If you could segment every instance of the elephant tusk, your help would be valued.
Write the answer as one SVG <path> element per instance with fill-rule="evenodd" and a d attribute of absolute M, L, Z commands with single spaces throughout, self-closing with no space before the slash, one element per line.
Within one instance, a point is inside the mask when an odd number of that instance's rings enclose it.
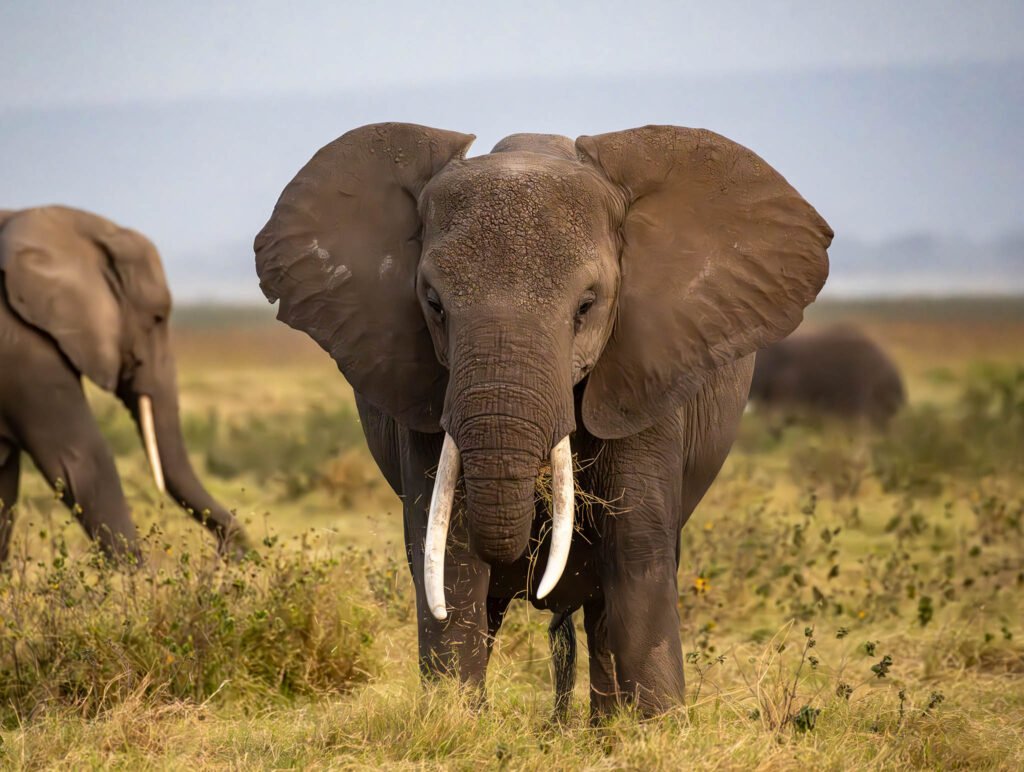
<path fill-rule="evenodd" d="M 545 571 L 537 590 L 536 597 L 541 600 L 552 591 L 562 576 L 569 555 L 574 525 L 574 509 L 575 495 L 570 440 L 568 434 L 551 450 L 552 485 L 553 491 L 551 544 Z"/>
<path fill-rule="evenodd" d="M 146 454 L 150 465 L 157 489 L 162 493 L 166 492 L 161 460 L 156 437 L 151 398 L 147 395 L 141 395 L 138 402 L 140 427 L 142 432 Z"/>
<path fill-rule="evenodd" d="M 460 454 L 453 438 L 446 432 L 443 443 L 430 504 L 425 542 L 424 569 L 424 581 L 427 604 L 435 620 L 445 620 L 447 616 L 444 582 L 445 555 L 447 538 L 456 485 L 460 471 Z"/>

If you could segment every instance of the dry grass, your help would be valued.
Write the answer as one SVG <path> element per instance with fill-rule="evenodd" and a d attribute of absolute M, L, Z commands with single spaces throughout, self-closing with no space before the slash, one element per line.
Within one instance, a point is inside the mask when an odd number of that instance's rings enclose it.
<path fill-rule="evenodd" d="M 755 415 L 746 420 L 736 450 L 683 535 L 679 606 L 688 680 L 688 705 L 652 722 L 624 714 L 596 728 L 586 717 L 586 647 L 581 645 L 579 684 L 569 723 L 552 727 L 546 615 L 516 604 L 499 637 L 489 681 L 489 708 L 477 711 L 449 686 L 423 691 L 417 679 L 412 585 L 404 562 L 398 502 L 378 478 L 361 442 L 349 392 L 327 358 L 285 329 L 269 337 L 262 316 L 235 325 L 220 317 L 184 325 L 178 337 L 186 420 L 197 464 L 218 496 L 236 507 L 262 545 L 251 561 L 229 569 L 216 566 L 205 535 L 153 495 L 137 440 L 109 400 L 92 393 L 144 530 L 154 528 L 148 565 L 129 576 L 98 566 L 80 534 L 34 473 L 27 473 L 17 530 L 15 571 L 0 579 L 0 766 L 15 768 L 429 768 L 588 769 L 1024 768 L 1024 488 L 1023 483 L 1024 386 L 1014 366 L 1024 362 L 1024 331 L 1017 310 L 995 321 L 976 310 L 962 314 L 975 340 L 950 333 L 955 324 L 932 315 L 860 309 L 873 333 L 888 344 L 909 375 L 912 406 L 885 437 Z"/>

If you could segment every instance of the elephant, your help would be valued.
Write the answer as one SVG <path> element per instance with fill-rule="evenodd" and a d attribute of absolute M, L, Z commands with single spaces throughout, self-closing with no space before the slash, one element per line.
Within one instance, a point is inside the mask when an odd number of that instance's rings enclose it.
<path fill-rule="evenodd" d="M 677 580 L 680 531 L 724 463 L 745 406 L 755 351 L 793 331 L 826 280 L 832 231 L 822 217 L 773 169 L 750 150 L 710 131 L 657 125 L 572 139 L 557 135 L 517 134 L 501 140 L 488 155 L 466 157 L 475 136 L 400 122 L 356 128 L 320 149 L 285 188 L 253 245 L 261 289 L 287 325 L 306 333 L 330 354 L 352 387 L 369 450 L 389 484 L 403 500 L 405 546 L 416 593 L 419 669 L 426 682 L 448 675 L 482 696 L 489 655 L 509 604 L 518 597 L 554 613 L 557 707 L 568 704 L 574 639 L 572 614 L 582 607 L 590 664 L 590 711 L 596 721 L 622 705 L 654 715 L 682 702 L 684 691 Z M 583 492 L 591 506 L 576 505 Z"/>
<path fill-rule="evenodd" d="M 0 562 L 7 559 L 18 491 L 21 450 L 26 452 L 88 533 L 112 559 L 134 561 L 141 557 L 138 537 L 112 456 L 89 409 L 82 385 L 82 376 L 115 395 L 129 409 L 139 431 L 157 488 L 168 493 L 215 534 L 221 554 L 236 556 L 247 551 L 247 538 L 237 519 L 205 490 L 191 467 L 180 427 L 175 367 L 168 329 L 171 300 L 157 248 L 144 236 L 91 213 L 59 205 L 0 213 Z"/>
<path fill-rule="evenodd" d="M 852 419 L 865 419 L 879 427 L 884 427 L 906 402 L 906 392 L 897 366 L 875 342 L 857 328 L 839 323 L 814 332 L 794 335 L 771 345 L 757 353 L 749 398 L 752 404 L 768 408 L 788 410 L 800 409 Z"/>

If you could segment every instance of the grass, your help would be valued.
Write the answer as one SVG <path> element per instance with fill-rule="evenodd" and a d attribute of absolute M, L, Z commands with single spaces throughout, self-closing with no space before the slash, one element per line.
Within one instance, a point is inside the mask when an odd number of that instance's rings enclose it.
<path fill-rule="evenodd" d="M 379 478 L 362 442 L 351 396 L 330 361 L 301 337 L 252 315 L 233 325 L 227 311 L 188 318 L 177 334 L 185 427 L 198 469 L 216 495 L 236 508 L 260 546 L 241 565 L 220 566 L 204 533 L 154 494 L 133 428 L 111 399 L 90 391 L 148 543 L 146 565 L 128 573 L 106 567 L 34 472 L 25 472 L 11 570 L 0 578 L 0 767 L 15 768 L 520 768 L 1024 768 L 1024 506 L 1024 315 L 1000 304 L 994 318 L 976 306 L 964 311 L 956 335 L 948 315 L 854 306 L 822 311 L 822 317 L 857 318 L 892 351 L 908 376 L 911 405 L 883 436 L 832 424 L 752 413 L 717 483 L 683 532 L 679 605 L 688 686 L 687 704 L 659 720 L 642 721 L 627 712 L 596 728 L 587 721 L 585 637 L 572 715 L 564 725 L 552 725 L 546 614 L 515 604 L 497 642 L 484 710 L 447 685 L 424 691 L 418 682 L 412 586 L 402 551 L 399 503 Z"/>
<path fill-rule="evenodd" d="M 369 679 L 376 665 L 372 648 L 378 615 L 373 607 L 359 604 L 344 589 L 370 571 L 361 555 L 317 556 L 307 543 L 294 550 L 282 550 L 268 538 L 265 550 L 232 567 L 195 559 L 189 551 L 177 553 L 172 543 L 154 529 L 147 542 L 167 557 L 130 571 L 112 569 L 94 552 L 84 561 L 70 561 L 61 535 L 51 538 L 50 555 L 33 563 L 24 553 L 14 560 L 15 574 L 5 585 L 0 602 L 0 625 L 6 649 L 0 654 L 0 723 L 10 727 L 42 711 L 71 707 L 82 717 L 94 717 L 130 699 L 148 697 L 160 703 L 176 700 L 273 703 L 304 696 L 343 692 Z"/>

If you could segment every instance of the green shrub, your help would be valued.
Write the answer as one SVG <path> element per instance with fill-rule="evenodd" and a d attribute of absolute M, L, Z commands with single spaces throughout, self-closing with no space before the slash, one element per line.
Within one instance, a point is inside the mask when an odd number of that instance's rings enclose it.
<path fill-rule="evenodd" d="M 58 538 L 52 559 L 32 564 L 16 557 L 13 571 L 0 577 L 0 720 L 9 725 L 43 706 L 71 706 L 92 716 L 140 693 L 158 701 L 257 698 L 260 704 L 326 692 L 344 692 L 366 679 L 376 666 L 372 647 L 380 616 L 367 591 L 365 601 L 352 596 L 352 588 L 365 588 L 365 558 L 356 552 L 333 558 L 319 557 L 309 549 L 270 549 L 271 557 L 261 558 L 254 553 L 236 566 L 198 560 L 165 544 L 169 557 L 161 568 L 145 565 L 135 570 L 115 570 L 94 553 L 86 561 L 70 561 Z"/>
<path fill-rule="evenodd" d="M 356 411 L 347 404 L 329 408 L 315 405 L 302 412 L 247 416 L 241 420 L 224 421 L 218 412 L 212 411 L 204 417 L 190 416 L 185 422 L 186 440 L 192 448 L 206 448 L 206 472 L 221 478 L 233 479 L 243 475 L 252 475 L 263 483 L 274 481 L 280 485 L 283 499 L 292 500 L 319 488 L 334 490 L 338 486 L 332 478 L 332 462 L 356 447 L 370 460 Z"/>
<path fill-rule="evenodd" d="M 962 383 L 960 396 L 952 409 L 941 410 L 932 405 L 912 406 L 895 419 L 888 432 L 877 439 L 872 450 L 873 467 L 885 490 L 905 490 L 936 495 L 942 487 L 942 478 L 955 475 L 975 479 L 997 472 L 1020 472 L 1024 465 L 1024 367 L 983 365 L 976 368 Z"/>

